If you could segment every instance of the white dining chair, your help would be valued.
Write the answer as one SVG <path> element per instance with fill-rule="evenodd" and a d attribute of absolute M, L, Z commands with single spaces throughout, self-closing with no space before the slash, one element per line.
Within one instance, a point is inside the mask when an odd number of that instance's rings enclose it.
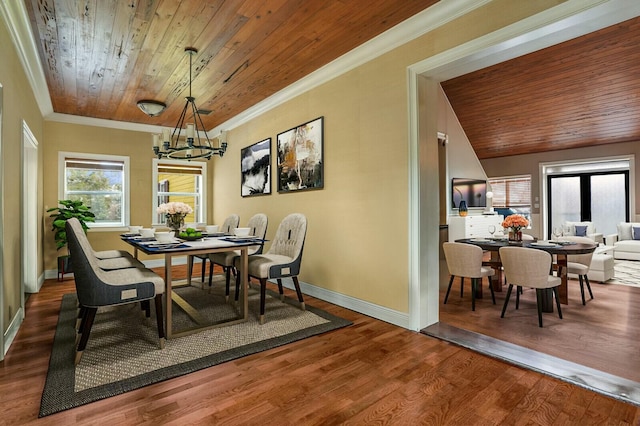
<path fill-rule="evenodd" d="M 579 280 L 581 294 L 582 304 L 586 306 L 584 285 L 585 283 L 591 299 L 594 299 L 591 287 L 589 281 L 588 274 L 593 256 L 593 252 L 590 253 L 577 255 L 571 255 L 567 256 L 567 273 L 577 275 Z M 565 241 L 592 245 L 594 242 L 590 237 L 566 236 L 560 240 Z M 558 276 L 561 276 L 562 271 L 558 269 Z"/>
<path fill-rule="evenodd" d="M 549 275 L 551 264 L 551 255 L 545 251 L 531 248 L 515 247 L 500 247 L 499 252 L 503 266 L 506 279 L 509 285 L 501 315 L 503 319 L 508 305 L 513 286 L 534 288 L 536 292 L 537 307 L 539 323 L 539 327 L 543 327 L 542 316 L 542 306 L 543 290 L 552 289 L 556 302 L 559 318 L 562 319 L 562 313 L 559 300 L 558 289 L 561 283 L 561 278 Z M 518 299 L 515 306 L 518 310 Z M 519 297 L 518 290 L 516 292 L 517 299 Z"/>
<path fill-rule="evenodd" d="M 461 281 L 461 298 L 463 294 L 464 278 L 466 277 L 471 279 L 472 305 L 472 310 L 475 311 L 475 302 L 477 286 L 482 284 L 482 277 L 489 277 L 494 275 L 495 271 L 490 267 L 482 265 L 483 250 L 480 247 L 470 244 L 451 242 L 444 242 L 443 248 L 449 272 L 451 276 L 443 304 L 447 303 L 450 291 L 455 277 L 460 277 Z M 493 304 L 495 304 L 495 295 L 491 283 L 490 278 L 488 278 Z"/>

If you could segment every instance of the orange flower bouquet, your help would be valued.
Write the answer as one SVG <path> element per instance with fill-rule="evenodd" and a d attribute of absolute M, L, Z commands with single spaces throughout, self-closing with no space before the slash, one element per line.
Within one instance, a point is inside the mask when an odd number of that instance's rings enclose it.
<path fill-rule="evenodd" d="M 507 228 L 511 228 L 515 232 L 519 232 L 523 228 L 529 226 L 529 222 L 524 216 L 517 214 L 513 214 L 504 219 L 502 223 L 502 227 L 506 229 Z"/>

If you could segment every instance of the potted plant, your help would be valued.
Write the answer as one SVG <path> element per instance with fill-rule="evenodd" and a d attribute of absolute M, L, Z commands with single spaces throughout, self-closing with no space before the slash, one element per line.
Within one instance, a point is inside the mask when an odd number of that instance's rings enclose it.
<path fill-rule="evenodd" d="M 86 222 L 95 222 L 95 215 L 90 211 L 90 207 L 84 205 L 82 201 L 68 200 L 59 200 L 60 206 L 48 209 L 47 212 L 53 212 L 49 216 L 53 218 L 52 226 L 57 250 L 59 250 L 67 245 L 66 229 L 65 226 L 67 220 L 74 217 L 78 219 L 83 229 L 86 233 L 88 226 Z M 58 276 L 62 275 L 66 272 L 71 272 L 71 265 L 69 255 L 58 256 Z"/>

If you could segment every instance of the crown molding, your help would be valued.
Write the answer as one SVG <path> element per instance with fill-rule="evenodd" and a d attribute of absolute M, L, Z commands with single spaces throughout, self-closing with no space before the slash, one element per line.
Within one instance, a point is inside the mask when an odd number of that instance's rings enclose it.
<path fill-rule="evenodd" d="M 50 121 L 64 123 L 83 125 L 116 129 L 134 131 L 153 133 L 161 133 L 162 129 L 167 127 L 138 123 L 126 122 L 120 121 L 96 118 L 79 116 L 75 115 L 56 113 L 52 113 L 44 117 L 45 121 Z"/>
<path fill-rule="evenodd" d="M 30 27 L 28 15 L 23 1 L 3 0 L 0 3 L 0 14 L 4 20 L 17 53 L 32 89 L 35 98 L 43 117 L 53 113 L 53 109 L 42 65 L 39 58 L 37 45 Z"/>

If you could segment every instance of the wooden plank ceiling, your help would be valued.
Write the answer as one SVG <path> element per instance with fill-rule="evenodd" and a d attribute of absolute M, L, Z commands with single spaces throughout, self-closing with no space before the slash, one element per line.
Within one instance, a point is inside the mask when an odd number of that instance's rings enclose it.
<path fill-rule="evenodd" d="M 630 20 L 555 46 L 444 82 L 442 86 L 478 157 L 482 159 L 640 140 L 640 17 Z"/>
<path fill-rule="evenodd" d="M 74 115 L 174 127 L 183 108 L 189 85 L 189 57 L 183 49 L 194 46 L 199 52 L 193 58 L 193 79 L 192 92 L 199 109 L 213 112 L 202 116 L 207 129 L 213 128 L 308 74 L 437 2 L 433 0 L 396 1 L 382 0 L 238 0 L 231 1 L 172 0 L 25 0 L 55 112 Z M 135 104 L 143 98 L 165 102 L 169 107 L 158 117 L 147 117 Z"/>

